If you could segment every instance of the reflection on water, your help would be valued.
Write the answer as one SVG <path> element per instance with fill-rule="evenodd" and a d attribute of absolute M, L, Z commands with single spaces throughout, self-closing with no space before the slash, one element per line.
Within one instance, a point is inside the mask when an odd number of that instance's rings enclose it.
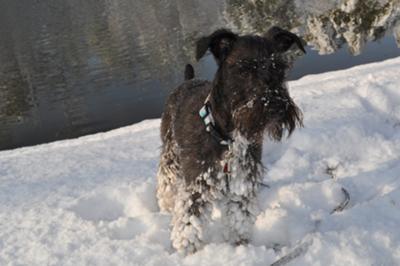
<path fill-rule="evenodd" d="M 302 35 L 313 50 L 307 56 L 299 61 L 290 78 L 297 78 L 306 74 L 340 68 L 399 55 L 396 45 L 400 45 L 400 1 L 345 0 L 341 1 L 295 0 L 262 1 L 258 0 L 227 0 L 223 2 L 208 0 L 187 1 L 183 0 L 155 0 L 139 1 L 117 0 L 45 0 L 41 1 L 19 0 L 2 0 L 0 7 L 0 149 L 5 149 L 74 137 L 118 127 L 160 115 L 164 99 L 170 90 L 182 80 L 183 68 L 187 62 L 193 62 L 193 43 L 199 37 L 221 27 L 228 27 L 243 33 L 263 33 L 272 25 L 279 25 Z M 211 78 L 215 69 L 211 58 L 206 58 L 195 66 L 200 77 Z M 331 54 L 338 51 L 334 56 L 321 56 L 317 54 Z M 352 54 L 361 56 L 352 57 L 346 50 Z"/>

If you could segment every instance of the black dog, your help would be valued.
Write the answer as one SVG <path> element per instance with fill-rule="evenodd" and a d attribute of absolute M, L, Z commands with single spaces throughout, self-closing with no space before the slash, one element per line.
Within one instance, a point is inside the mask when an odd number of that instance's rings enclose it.
<path fill-rule="evenodd" d="M 289 95 L 285 82 L 285 76 L 290 64 L 290 51 L 296 50 L 305 52 L 301 39 L 294 34 L 274 26 L 263 36 L 239 36 L 226 29 L 217 30 L 209 36 L 201 38 L 197 43 L 197 61 L 210 49 L 219 66 L 213 82 L 192 79 L 194 75 L 193 68 L 188 64 L 185 74 L 186 81 L 169 96 L 163 113 L 161 125 L 162 151 L 158 174 L 157 198 L 161 210 L 172 212 L 172 230 L 171 237 L 174 248 L 183 253 L 192 253 L 201 248 L 205 243 L 226 241 L 236 244 L 246 243 L 251 235 L 252 226 L 258 213 L 257 198 L 258 187 L 262 179 L 263 168 L 261 161 L 263 135 L 265 131 L 272 139 L 280 141 L 286 129 L 291 134 L 296 127 L 302 125 L 302 114 Z"/>

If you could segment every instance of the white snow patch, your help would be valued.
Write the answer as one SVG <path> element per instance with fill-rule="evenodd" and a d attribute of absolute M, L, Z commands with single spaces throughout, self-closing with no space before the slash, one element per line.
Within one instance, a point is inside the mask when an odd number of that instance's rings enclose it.
<path fill-rule="evenodd" d="M 157 166 L 160 152 L 159 127 L 160 120 L 152 120 L 104 133 L 32 147 L 0 152 L 0 265 L 269 265 L 303 243 L 309 245 L 305 253 L 293 259 L 289 265 L 400 265 L 400 57 L 383 62 L 360 66 L 347 70 L 308 76 L 289 84 L 291 94 L 304 112 L 305 128 L 295 131 L 291 138 L 280 143 L 265 140 L 262 163 L 268 168 L 263 181 L 271 187 L 260 190 L 259 201 L 261 211 L 255 222 L 251 243 L 246 246 L 234 246 L 224 243 L 206 245 L 204 249 L 193 255 L 182 257 L 171 248 L 170 235 L 170 214 L 159 213 L 155 195 Z M 344 198 L 342 186 L 350 193 L 350 204 L 341 212 L 329 214 Z"/>

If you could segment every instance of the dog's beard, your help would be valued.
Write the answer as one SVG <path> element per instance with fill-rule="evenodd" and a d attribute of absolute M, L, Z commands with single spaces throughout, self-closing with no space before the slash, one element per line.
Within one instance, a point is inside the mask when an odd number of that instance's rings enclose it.
<path fill-rule="evenodd" d="M 285 89 L 280 90 L 273 90 L 272 95 L 267 95 L 267 97 L 254 97 L 237 108 L 233 114 L 235 129 L 239 130 L 242 134 L 250 140 L 255 139 L 261 134 L 266 133 L 272 140 L 280 141 L 286 131 L 288 138 L 296 128 L 302 126 L 302 113 L 290 97 Z"/>
<path fill-rule="evenodd" d="M 266 123 L 265 130 L 268 136 L 272 139 L 277 141 L 281 140 L 286 130 L 288 138 L 292 134 L 296 127 L 303 127 L 302 118 L 303 116 L 301 111 L 290 98 L 287 101 L 275 103 L 274 106 L 267 107 L 265 114 L 267 122 Z"/>

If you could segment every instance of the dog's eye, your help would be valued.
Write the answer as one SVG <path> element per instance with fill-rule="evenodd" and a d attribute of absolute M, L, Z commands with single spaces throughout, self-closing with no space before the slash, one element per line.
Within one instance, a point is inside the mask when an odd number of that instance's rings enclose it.
<path fill-rule="evenodd" d="M 244 60 L 239 60 L 236 64 L 240 72 L 246 72 L 253 71 L 257 70 L 258 66 L 256 61 L 249 60 L 247 59 L 242 59 Z"/>
<path fill-rule="evenodd" d="M 244 73 L 251 72 L 255 72 L 261 69 L 267 69 L 267 64 L 266 60 L 262 59 L 242 59 L 237 62 L 236 65 L 239 69 L 240 72 Z"/>

